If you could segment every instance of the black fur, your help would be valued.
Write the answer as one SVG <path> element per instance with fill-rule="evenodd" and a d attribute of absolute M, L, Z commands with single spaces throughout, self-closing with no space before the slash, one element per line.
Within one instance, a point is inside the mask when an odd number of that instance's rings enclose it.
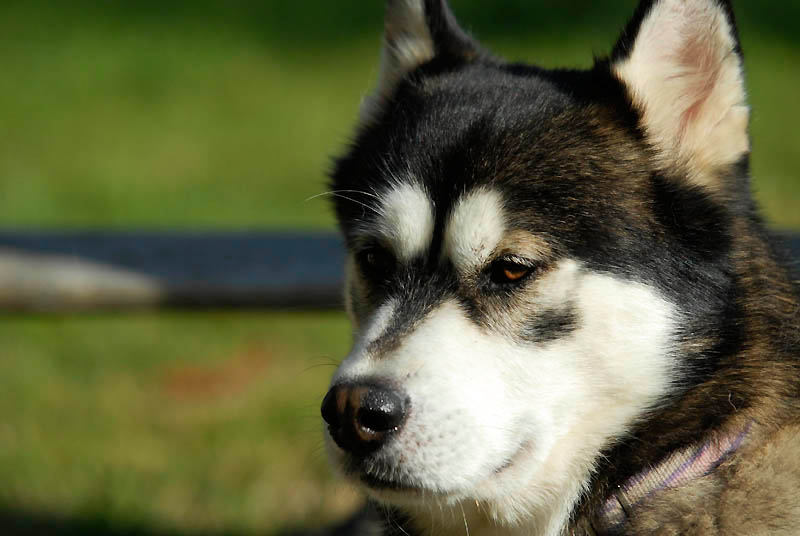
<path fill-rule="evenodd" d="M 523 338 L 537 344 L 541 344 L 554 341 L 565 337 L 574 331 L 578 326 L 577 310 L 568 303 L 566 308 L 558 309 L 549 309 L 544 311 L 528 324 L 523 332 Z"/>
<path fill-rule="evenodd" d="M 449 6 L 445 0 L 425 0 L 425 13 L 427 22 L 438 58 L 447 58 L 447 61 L 456 62 L 466 61 L 480 54 L 486 54 L 477 43 L 462 30 L 455 18 Z"/>

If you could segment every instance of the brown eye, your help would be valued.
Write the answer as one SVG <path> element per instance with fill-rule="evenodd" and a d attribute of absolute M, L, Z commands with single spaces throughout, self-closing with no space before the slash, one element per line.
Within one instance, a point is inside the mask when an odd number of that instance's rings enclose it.
<path fill-rule="evenodd" d="M 533 265 L 522 261 L 513 257 L 500 259 L 493 262 L 490 268 L 490 280 L 496 285 L 511 285 L 521 283 L 531 275 L 535 269 Z"/>
<path fill-rule="evenodd" d="M 517 265 L 508 265 L 503 268 L 503 274 L 505 278 L 509 281 L 514 282 L 522 279 L 530 273 L 530 268 L 525 266 Z"/>

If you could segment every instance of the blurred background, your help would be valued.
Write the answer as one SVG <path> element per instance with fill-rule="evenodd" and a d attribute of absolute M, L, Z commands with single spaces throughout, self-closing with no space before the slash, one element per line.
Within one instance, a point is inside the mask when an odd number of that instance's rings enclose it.
<path fill-rule="evenodd" d="M 329 158 L 342 150 L 357 116 L 360 99 L 371 87 L 376 76 L 383 8 L 382 1 L 195 0 L 25 1 L 1 0 L 0 5 L 0 223 L 1 229 L 334 230 L 327 200 L 309 198 L 324 190 Z M 360 499 L 332 478 L 323 455 L 318 407 L 336 362 L 347 352 L 350 334 L 346 320 L 338 311 L 169 311 L 68 315 L 4 315 L 0 322 L 0 534 L 270 535 L 342 520 Z M 752 105 L 754 189 L 773 228 L 800 230 L 800 1 L 736 1 Z M 546 66 L 590 66 L 593 56 L 607 53 L 636 0 L 452 0 L 462 24 L 497 54 Z"/>

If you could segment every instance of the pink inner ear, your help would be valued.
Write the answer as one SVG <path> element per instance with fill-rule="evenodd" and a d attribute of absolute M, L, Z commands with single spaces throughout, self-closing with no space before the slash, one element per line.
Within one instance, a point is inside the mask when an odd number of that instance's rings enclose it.
<path fill-rule="evenodd" d="M 684 74 L 677 76 L 686 78 L 686 93 L 684 97 L 689 104 L 681 115 L 678 136 L 682 138 L 691 124 L 699 119 L 704 110 L 704 106 L 712 96 L 715 87 L 720 80 L 720 76 L 723 58 L 719 58 L 713 45 L 705 35 L 698 35 L 694 33 L 679 51 L 678 61 Z"/>

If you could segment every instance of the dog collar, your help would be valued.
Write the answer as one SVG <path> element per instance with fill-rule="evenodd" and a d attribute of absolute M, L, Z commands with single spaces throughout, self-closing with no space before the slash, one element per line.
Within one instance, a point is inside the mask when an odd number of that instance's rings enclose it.
<path fill-rule="evenodd" d="M 679 487 L 713 472 L 727 457 L 738 449 L 748 434 L 752 425 L 751 421 L 745 428 L 737 433 L 724 436 L 715 436 L 705 443 L 688 447 L 674 452 L 656 466 L 645 470 L 630 479 L 613 492 L 600 509 L 588 534 L 617 534 L 638 506 L 657 492 L 667 489 Z"/>

